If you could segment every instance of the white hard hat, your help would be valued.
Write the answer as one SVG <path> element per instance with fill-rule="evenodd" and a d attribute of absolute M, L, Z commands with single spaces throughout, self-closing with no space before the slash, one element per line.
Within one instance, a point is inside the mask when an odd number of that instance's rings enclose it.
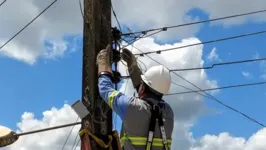
<path fill-rule="evenodd" d="M 156 91 L 162 94 L 167 94 L 170 88 L 171 80 L 171 78 L 169 70 L 164 67 L 165 66 L 159 65 L 161 66 L 155 66 L 148 69 L 144 74 L 145 75 L 141 75 L 142 80 L 151 88 Z"/>

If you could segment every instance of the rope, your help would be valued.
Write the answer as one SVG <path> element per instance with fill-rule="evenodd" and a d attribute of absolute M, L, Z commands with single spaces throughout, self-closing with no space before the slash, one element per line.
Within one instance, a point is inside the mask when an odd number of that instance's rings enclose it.
<path fill-rule="evenodd" d="M 113 138 L 112 135 L 110 135 L 108 136 L 109 140 L 108 145 L 107 143 L 106 145 L 104 141 L 100 139 L 92 133 L 86 129 L 82 129 L 79 133 L 80 137 L 81 136 L 84 134 L 86 134 L 92 137 L 93 139 L 100 147 L 105 148 L 109 148 L 109 150 L 113 150 L 111 145 L 112 143 Z"/>

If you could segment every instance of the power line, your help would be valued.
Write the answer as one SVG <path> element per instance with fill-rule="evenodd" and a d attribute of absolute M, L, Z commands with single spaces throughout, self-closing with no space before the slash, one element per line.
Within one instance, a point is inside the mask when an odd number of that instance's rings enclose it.
<path fill-rule="evenodd" d="M 75 147 L 75 143 L 76 144 L 76 148 L 77 147 L 77 146 L 79 143 L 79 142 L 78 140 L 77 145 L 76 142 L 79 136 L 79 134 L 77 134 L 75 138 L 74 142 L 71 149 L 73 150 L 77 149 L 73 147 Z"/>
<path fill-rule="evenodd" d="M 167 96 L 174 95 L 185 94 L 190 93 L 194 93 L 206 91 L 210 91 L 222 89 L 236 88 L 241 87 L 253 86 L 258 85 L 266 84 L 266 82 L 256 82 L 254 83 L 243 84 L 233 85 L 220 87 L 216 88 L 212 88 L 200 90 L 194 90 L 182 92 L 174 93 L 166 94 Z"/>
<path fill-rule="evenodd" d="M 266 126 L 255 119 L 240 111 L 224 103 L 215 97 L 205 91 L 204 91 L 199 87 L 193 83 L 183 77 L 175 72 L 172 73 L 178 76 L 178 77 L 192 85 L 201 91 L 208 96 L 209 96 L 209 98 L 222 105 L 235 112 L 240 114 L 241 115 L 245 117 L 251 121 L 258 124 L 259 125 L 263 127 L 266 127 Z M 163 64 L 162 64 L 158 61 L 147 55 L 145 56 L 149 57 L 152 60 L 158 63 L 159 64 L 164 66 Z M 170 70 L 169 68 L 165 66 L 169 71 Z M 137 50 L 141 51 L 140 49 Z"/>
<path fill-rule="evenodd" d="M 171 48 L 159 50 L 149 52 L 145 52 L 137 54 L 133 54 L 135 55 L 139 55 L 141 56 L 149 54 L 154 53 L 160 54 L 162 52 L 174 50 L 184 48 L 195 46 L 199 45 L 206 44 L 214 43 L 224 41 L 235 39 L 251 36 L 262 34 L 265 34 L 266 32 L 266 30 L 264 30 L 262 31 L 254 32 L 240 35 L 236 36 L 233 36 L 224 38 L 216 39 L 208 41 L 200 42 L 192 44 L 182 46 Z"/>
<path fill-rule="evenodd" d="M 133 41 L 129 42 L 122 38 L 121 39 L 126 42 L 129 43 L 121 48 L 122 49 L 132 44 L 141 39 L 146 38 L 159 33 L 163 31 L 164 30 L 161 30 L 147 35 L 145 34 L 141 35 L 143 36 L 135 37 Z"/>
<path fill-rule="evenodd" d="M 185 86 L 178 84 L 173 81 L 170 82 L 177 86 L 181 87 L 190 91 L 194 91 L 193 90 Z M 209 98 L 209 96 L 196 91 L 194 92 L 204 97 L 212 99 L 211 98 L 210 96 Z M 164 96 L 166 96 L 171 94 L 167 94 Z"/>
<path fill-rule="evenodd" d="M 188 80 L 181 76 L 175 72 L 173 72 L 174 74 L 178 76 L 183 80 L 184 80 L 192 85 L 202 91 L 209 96 L 213 98 L 211 99 L 222 105 L 236 112 L 237 113 L 238 113 L 245 117 L 251 121 L 253 121 L 253 122 L 258 124 L 263 127 L 266 127 L 266 126 L 255 119 L 249 116 L 244 113 L 243 113 L 240 111 L 226 104 L 219 100 L 215 97 L 211 95 L 204 91 L 196 85 Z"/>
<path fill-rule="evenodd" d="M 81 140 L 79 138 L 79 140 L 76 145 L 74 149 L 71 150 L 76 150 Z"/>
<path fill-rule="evenodd" d="M 79 0 L 79 6 L 82 17 L 84 20 L 84 16 L 82 8 L 81 0 Z"/>
<path fill-rule="evenodd" d="M 211 69 L 215 67 L 215 66 L 230 65 L 235 64 L 246 63 L 251 62 L 262 61 L 266 60 L 266 58 L 261 58 L 257 59 L 251 59 L 247 60 L 233 61 L 229 62 L 217 63 L 210 65 L 212 66 L 202 67 L 191 68 L 179 69 L 173 69 L 169 70 L 172 72 L 173 71 L 186 71 L 195 70 L 206 69 L 204 70 L 209 69 Z"/>
<path fill-rule="evenodd" d="M 0 3 L 0 8 L 4 3 L 8 0 L 5 0 Z"/>
<path fill-rule="evenodd" d="M 56 0 L 55 0 L 49 5 L 41 12 L 27 24 L 19 31 L 14 35 L 0 47 L 1 50 L 4 46 L 5 46 L 11 41 L 24 30 L 32 23 L 39 17 L 47 10 L 54 4 L 58 1 Z"/>
<path fill-rule="evenodd" d="M 112 0 L 111 2 L 111 6 L 112 12 L 114 16 L 119 27 L 119 29 L 122 33 L 122 29 L 119 21 L 115 11 L 112 4 Z"/>
<path fill-rule="evenodd" d="M 217 18 L 215 18 L 207 20 L 199 21 L 188 23 L 176 25 L 164 27 L 151 29 L 140 31 L 122 34 L 122 35 L 127 36 L 132 34 L 145 33 L 149 32 L 154 31 L 165 29 L 166 29 L 165 32 L 168 29 L 180 27 L 193 25 L 198 24 L 200 24 L 210 22 L 221 20 L 232 18 L 234 18 L 244 16 L 255 14 L 266 12 L 266 9 L 262 9 L 264 10 L 255 11 L 246 13 L 239 14 L 228 16 Z"/>
<path fill-rule="evenodd" d="M 47 128 L 33 131 L 25 132 L 16 134 L 16 136 L 22 136 L 32 134 L 46 131 L 53 130 L 66 127 L 73 126 L 81 124 L 81 122 L 74 122 L 76 123 L 72 123 L 58 126 Z"/>
<path fill-rule="evenodd" d="M 69 133 L 63 145 L 62 150 L 64 149 L 69 138 L 75 126 L 72 126 L 72 128 Z M 78 122 L 79 117 L 77 117 L 76 122 Z"/>
<path fill-rule="evenodd" d="M 189 91 L 193 91 L 193 90 L 187 87 L 174 82 L 175 81 L 171 81 L 171 83 L 182 88 L 189 90 Z M 213 98 L 209 96 L 201 93 L 199 92 L 194 92 L 204 97 L 212 99 L 210 98 Z M 131 45 L 131 46 L 140 51 L 141 52 L 143 51 L 138 48 L 134 46 L 134 44 Z M 130 76 L 124 76 L 121 78 L 125 79 L 130 78 Z M 154 61 L 160 64 L 162 64 L 158 62 L 152 59 Z"/>

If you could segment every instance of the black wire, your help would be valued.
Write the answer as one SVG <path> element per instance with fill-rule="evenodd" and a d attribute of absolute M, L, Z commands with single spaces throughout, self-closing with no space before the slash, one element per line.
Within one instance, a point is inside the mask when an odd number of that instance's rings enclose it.
<path fill-rule="evenodd" d="M 210 99 L 211 99 L 220 104 L 236 112 L 237 113 L 238 113 L 245 117 L 251 121 L 258 124 L 259 125 L 263 127 L 266 127 L 266 126 L 255 119 L 236 109 L 222 102 L 215 97 L 204 91 L 199 87 L 193 83 L 183 77 L 175 72 L 172 72 L 183 80 L 189 83 L 201 91 L 205 93 L 204 94 L 208 95 Z M 146 56 L 148 57 L 152 60 L 165 67 L 169 70 L 171 70 L 156 60 L 151 57 L 147 55 Z"/>
<path fill-rule="evenodd" d="M 115 11 L 112 4 L 112 0 L 111 2 L 111 6 L 112 12 L 115 18 L 121 32 L 122 32 L 122 29 L 119 21 Z"/>
<path fill-rule="evenodd" d="M 197 92 L 210 91 L 222 89 L 236 88 L 243 87 L 252 86 L 266 84 L 266 82 L 256 82 L 254 83 L 243 84 L 233 85 L 220 87 L 216 88 L 212 88 L 200 90 L 196 90 L 192 91 L 194 90 L 188 91 L 175 93 L 165 94 L 169 96 L 172 95 L 177 95 L 182 94 L 193 93 Z"/>
<path fill-rule="evenodd" d="M 62 150 L 64 149 L 69 138 L 75 126 L 72 126 L 72 128 L 69 133 L 63 145 Z M 78 122 L 79 117 L 77 117 L 76 122 Z"/>
<path fill-rule="evenodd" d="M 182 85 L 178 84 L 173 81 L 170 82 L 177 86 L 181 87 L 188 90 L 193 91 L 192 89 Z M 210 97 L 209 96 L 196 91 L 194 92 L 202 96 L 208 98 L 212 98 Z M 166 94 L 165 96 L 169 96 L 167 95 L 172 96 L 170 94 Z"/>
<path fill-rule="evenodd" d="M 1 50 L 4 46 L 5 46 L 18 35 L 32 23 L 39 17 L 47 10 L 54 4 L 58 1 L 56 0 L 55 0 L 49 5 L 41 12 L 27 24 L 18 32 L 14 35 L 6 42 L 0 47 Z"/>
<path fill-rule="evenodd" d="M 264 10 L 254 11 L 252 12 L 239 14 L 228 16 L 217 18 L 207 20 L 199 21 L 188 23 L 176 25 L 165 27 L 151 29 L 135 32 L 125 33 L 121 35 L 127 36 L 133 34 L 148 32 L 160 30 L 165 29 L 177 28 L 178 27 L 186 26 L 198 24 L 210 22 L 221 20 L 232 18 L 243 16 L 255 14 L 260 13 L 266 12 L 266 9 L 262 9 Z"/>
<path fill-rule="evenodd" d="M 195 70 L 206 69 L 204 70 L 209 69 L 211 69 L 215 67 L 216 66 L 228 65 L 235 64 L 245 63 L 258 61 L 262 61 L 266 60 L 266 56 L 265 58 L 253 59 L 245 60 L 235 61 L 227 62 L 212 64 L 212 66 L 204 67 L 191 68 L 179 69 L 173 69 L 169 70 L 172 72 L 173 71 L 186 71 Z"/>
<path fill-rule="evenodd" d="M 0 3 L 0 8 L 4 3 L 8 0 L 5 0 Z"/>
<path fill-rule="evenodd" d="M 139 55 L 142 56 L 148 54 L 155 53 L 160 54 L 162 52 L 174 50 L 184 48 L 200 45 L 205 44 L 215 43 L 218 42 L 230 40 L 240 38 L 251 36 L 255 35 L 264 34 L 266 33 L 266 30 L 262 31 L 261 31 L 249 33 L 236 36 L 233 36 L 224 38 L 216 39 L 208 41 L 201 42 L 187 45 L 177 47 L 166 49 L 158 50 L 149 52 L 145 52 L 137 54 L 133 54 L 135 55 Z"/>
<path fill-rule="evenodd" d="M 84 16 L 82 8 L 81 0 L 79 0 L 79 6 L 81 13 L 81 14 L 84 19 Z"/>
<path fill-rule="evenodd" d="M 122 47 L 122 49 L 136 42 L 137 41 L 141 39 L 146 38 L 151 36 L 157 34 L 165 30 L 161 30 L 154 33 L 152 33 L 147 35 L 146 34 L 143 34 L 143 36 L 140 36 L 138 37 L 134 40 L 132 42 L 128 42 L 128 44 Z M 146 35 L 146 36 L 145 36 Z M 136 55 L 136 54 L 135 55 Z"/>
<path fill-rule="evenodd" d="M 51 127 L 42 129 L 30 131 L 21 133 L 18 133 L 14 136 L 22 136 L 38 133 L 48 131 L 57 129 L 62 128 L 73 126 L 81 124 L 81 122 L 77 122 L 73 123 L 67 124 Z"/>
<path fill-rule="evenodd" d="M 77 140 L 79 136 L 79 134 L 77 134 L 75 138 L 74 144 L 73 144 L 71 149 L 74 150 L 75 145 Z"/>
<path fill-rule="evenodd" d="M 72 150 L 76 150 L 81 140 L 79 138 L 79 140 L 76 145 L 74 149 Z"/>
<path fill-rule="evenodd" d="M 188 90 L 193 91 L 193 90 L 189 88 L 182 85 L 176 83 L 172 81 L 170 82 L 177 86 L 181 87 Z M 198 94 L 204 97 L 211 98 L 206 95 L 199 93 L 201 92 L 195 92 Z M 142 52 L 144 52 L 138 48 L 133 45 L 135 44 L 130 45 L 139 51 Z M 129 76 L 122 76 L 123 79 L 127 79 L 131 77 Z M 144 65 L 147 71 L 147 68 L 145 64 Z M 126 40 L 122 39 L 123 40 L 126 42 L 128 42 Z M 158 62 L 154 60 L 155 62 L 160 63 Z"/>

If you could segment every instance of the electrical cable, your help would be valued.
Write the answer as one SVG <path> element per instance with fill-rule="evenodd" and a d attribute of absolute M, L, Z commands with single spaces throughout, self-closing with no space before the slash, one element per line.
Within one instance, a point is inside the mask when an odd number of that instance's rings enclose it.
<path fill-rule="evenodd" d="M 260 61 L 264 61 L 266 60 L 266 56 L 265 58 L 251 59 L 246 60 L 234 61 L 229 62 L 217 63 L 210 65 L 212 66 L 202 67 L 191 68 L 179 69 L 172 69 L 170 70 L 171 72 L 176 71 L 186 71 L 197 70 L 206 69 L 204 70 L 209 69 L 211 69 L 215 67 L 216 66 L 230 65 L 235 64 L 245 63 L 252 62 Z"/>
<path fill-rule="evenodd" d="M 182 85 L 178 84 L 173 81 L 170 82 L 177 86 L 181 87 L 190 91 L 194 91 L 192 89 Z M 197 94 L 207 98 L 212 98 L 210 97 L 209 96 L 196 91 L 194 92 L 197 93 Z M 167 96 L 169 95 L 170 96 L 169 94 L 164 95 Z"/>
<path fill-rule="evenodd" d="M 81 140 L 79 138 L 79 140 L 76 145 L 74 149 L 72 150 L 76 150 Z"/>
<path fill-rule="evenodd" d="M 83 20 L 84 20 L 84 16 L 82 8 L 81 0 L 79 0 L 79 6 Z"/>
<path fill-rule="evenodd" d="M 69 138 L 75 126 L 72 126 L 72 128 L 69 133 L 63 145 L 62 150 L 64 150 L 64 149 Z M 78 122 L 79 117 L 77 117 L 76 122 Z"/>
<path fill-rule="evenodd" d="M 160 54 L 162 52 L 174 50 L 184 48 L 195 46 L 199 45 L 206 44 L 214 43 L 224 41 L 236 39 L 246 37 L 262 34 L 265 34 L 266 32 L 266 30 L 262 30 L 264 31 L 261 31 L 249 33 L 244 34 L 240 35 L 234 36 L 223 38 L 211 40 L 197 43 L 187 45 L 171 48 L 159 50 L 149 52 L 145 52 L 137 54 L 133 54 L 135 55 L 139 55 L 141 56 L 154 53 Z"/>
<path fill-rule="evenodd" d="M 48 128 L 37 130 L 26 132 L 16 134 L 16 136 L 22 136 L 32 134 L 46 131 L 53 130 L 66 127 L 73 126 L 81 124 L 81 122 L 76 122 L 74 123 L 66 124 L 58 126 Z"/>
<path fill-rule="evenodd" d="M 34 18 L 28 23 L 20 30 L 7 41 L 3 44 L 0 48 L 1 49 L 5 46 L 11 41 L 24 30 L 32 23 L 38 18 L 46 11 L 54 4 L 59 0 L 55 0 L 50 4 L 41 12 Z"/>
<path fill-rule="evenodd" d="M 263 127 L 266 127 L 266 126 L 255 119 L 236 109 L 222 102 L 215 97 L 204 91 L 199 87 L 193 83 L 183 77 L 175 72 L 171 72 L 173 73 L 183 80 L 187 82 L 195 87 L 201 91 L 205 93 L 204 94 L 208 95 L 211 99 L 220 104 L 235 112 L 240 114 L 241 115 L 245 117 L 251 121 L 258 124 L 259 125 Z M 171 70 L 156 60 L 151 57 L 147 55 L 146 56 L 148 57 L 152 60 L 165 67 L 169 70 Z"/>
<path fill-rule="evenodd" d="M 233 15 L 223 17 L 215 18 L 207 20 L 199 21 L 188 23 L 176 25 L 164 27 L 151 29 L 141 31 L 126 33 L 122 34 L 123 36 L 127 36 L 132 34 L 145 33 L 149 32 L 154 31 L 165 29 L 166 29 L 165 32 L 168 29 L 180 27 L 193 25 L 197 24 L 201 24 L 204 23 L 217 21 L 222 20 L 233 18 L 244 16 L 255 14 L 266 12 L 266 9 L 262 9 L 264 10 L 261 10 L 245 13 Z"/>
<path fill-rule="evenodd" d="M 4 3 L 8 0 L 5 0 L 0 3 L 0 8 Z"/>
<path fill-rule="evenodd" d="M 74 150 L 75 145 L 77 140 L 79 136 L 79 134 L 77 134 L 74 141 L 74 144 L 73 144 L 71 149 Z"/>
<path fill-rule="evenodd" d="M 131 42 L 128 42 L 128 44 L 122 47 L 122 49 L 132 44 L 141 39 L 146 38 L 159 33 L 165 30 L 162 30 L 164 29 L 161 30 L 147 35 L 145 34 L 136 38 L 134 38 L 136 39 Z M 145 35 L 146 35 L 146 36 L 145 37 Z"/>
<path fill-rule="evenodd" d="M 257 82 L 253 83 L 241 84 L 226 86 L 214 88 L 205 89 L 201 90 L 192 90 L 183 92 L 173 93 L 167 94 L 164 96 L 177 95 L 182 94 L 193 93 L 197 92 L 210 91 L 222 89 L 236 88 L 243 87 L 253 86 L 257 85 L 261 85 L 266 84 L 266 82 Z"/>
<path fill-rule="evenodd" d="M 119 29 L 122 33 L 122 29 L 119 21 L 115 11 L 112 4 L 112 0 L 111 2 L 111 6 L 112 12 L 114 16 L 119 27 Z"/>
<path fill-rule="evenodd" d="M 174 84 L 175 84 L 175 85 L 183 88 L 188 90 L 193 91 L 193 90 L 189 88 L 182 85 L 176 83 L 172 81 L 170 82 Z M 209 98 L 211 98 L 206 95 L 199 93 L 201 92 L 195 92 L 198 94 L 204 97 Z M 133 46 L 135 49 L 141 52 L 143 52 L 143 51 L 136 47 L 135 48 L 134 44 L 131 45 L 133 49 Z M 130 78 L 130 76 L 124 76 L 121 78 L 126 79 Z M 147 71 L 147 68 L 145 64 L 144 65 Z M 123 41 L 128 42 L 124 39 L 121 40 L 125 40 Z"/>

